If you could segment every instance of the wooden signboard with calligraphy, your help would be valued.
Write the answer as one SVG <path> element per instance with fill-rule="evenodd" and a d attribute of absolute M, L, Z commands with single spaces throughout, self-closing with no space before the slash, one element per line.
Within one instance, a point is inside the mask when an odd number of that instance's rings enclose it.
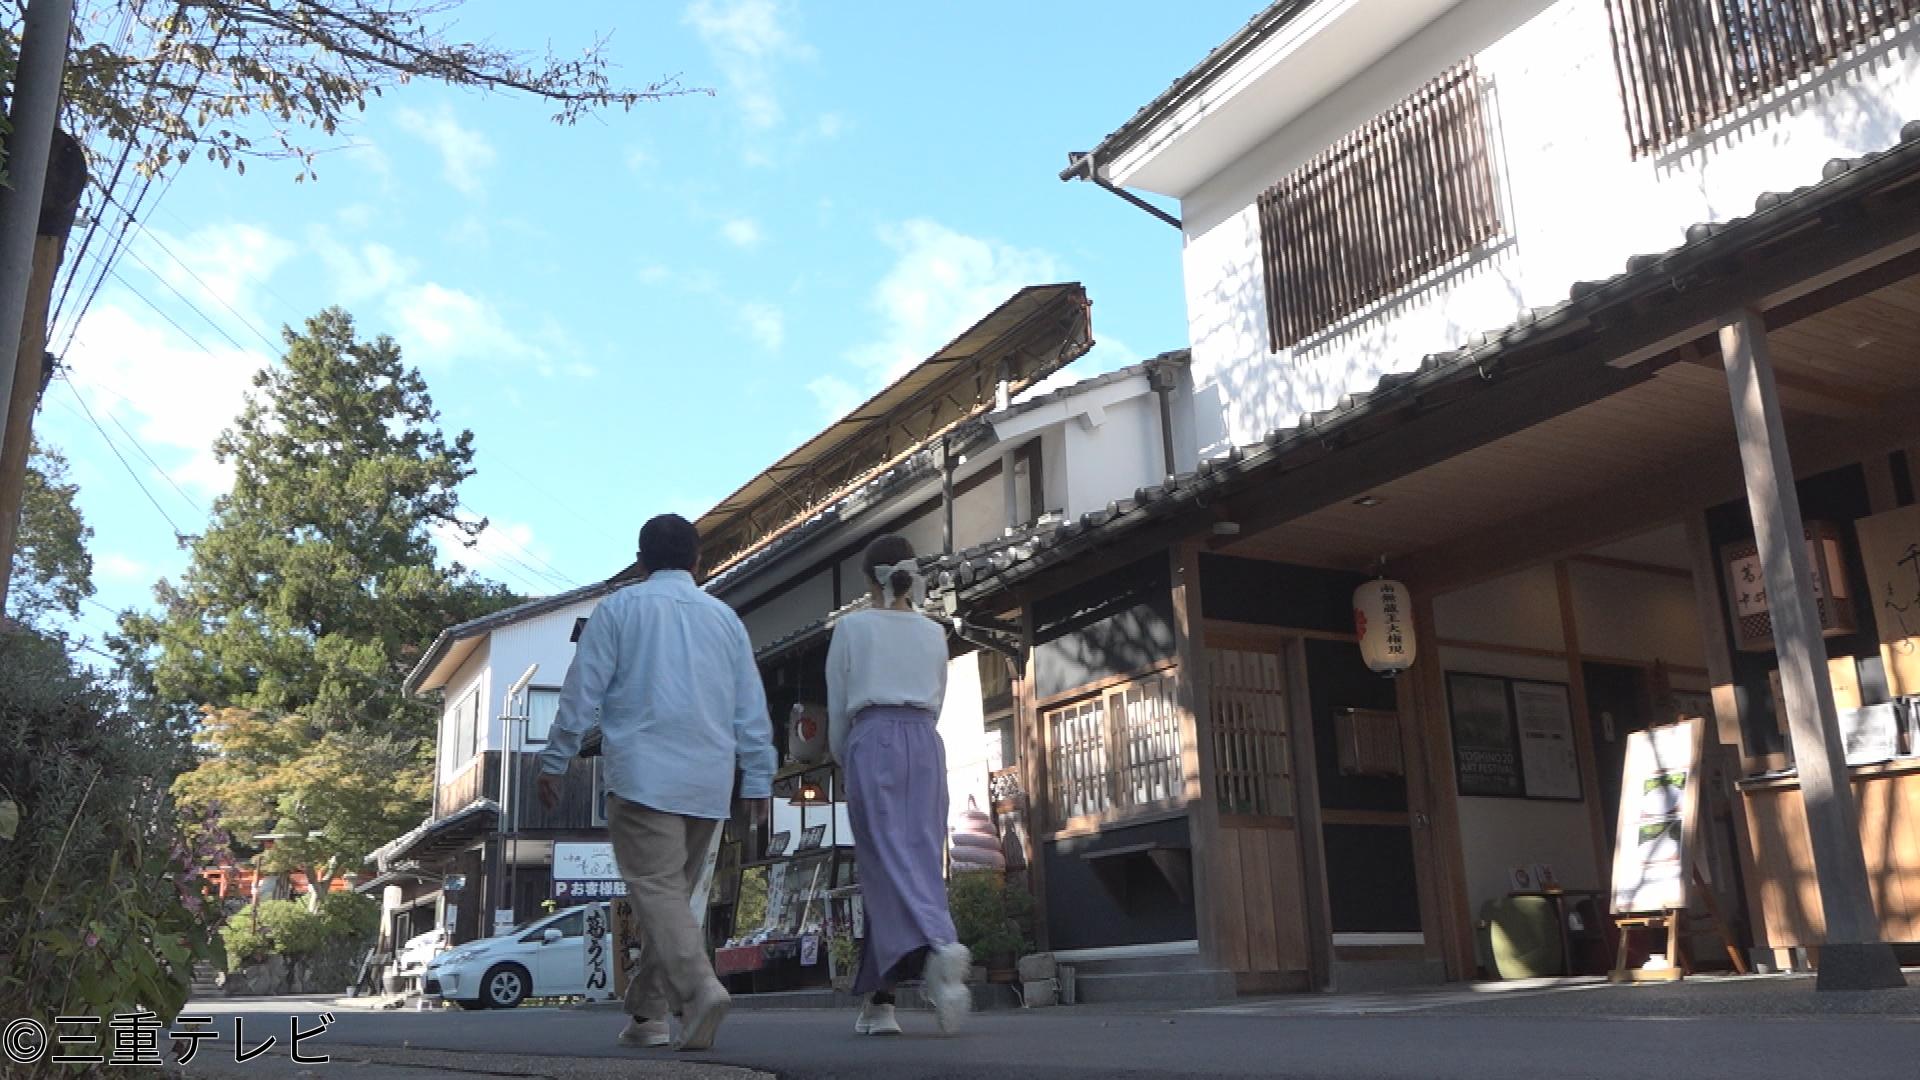
<path fill-rule="evenodd" d="M 1901 508 L 1857 521 L 1856 529 L 1868 584 L 1868 605 L 1876 623 L 1890 691 L 1894 696 L 1920 695 L 1920 505 Z"/>

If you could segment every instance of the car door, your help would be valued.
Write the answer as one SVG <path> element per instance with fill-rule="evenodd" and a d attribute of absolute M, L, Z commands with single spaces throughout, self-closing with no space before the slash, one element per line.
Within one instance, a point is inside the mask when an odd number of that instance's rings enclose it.
<path fill-rule="evenodd" d="M 533 977 L 533 995 L 545 997 L 580 994 L 584 992 L 585 960 L 585 919 L 583 909 L 574 909 L 546 922 L 524 937 L 532 951 L 532 962 L 528 965 Z M 548 942 L 544 940 L 548 929 L 559 930 L 560 940 Z"/>

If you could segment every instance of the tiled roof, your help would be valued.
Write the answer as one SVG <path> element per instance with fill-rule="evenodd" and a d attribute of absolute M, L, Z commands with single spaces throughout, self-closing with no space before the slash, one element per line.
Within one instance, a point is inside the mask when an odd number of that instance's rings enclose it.
<path fill-rule="evenodd" d="M 416 693 L 419 682 L 424 679 L 441 660 L 454 643 L 567 607 L 577 602 L 609 594 L 628 583 L 617 578 L 591 584 L 562 593 L 535 599 L 488 615 L 446 628 L 439 634 L 408 675 L 403 685 L 408 694 Z"/>
<path fill-rule="evenodd" d="M 845 522 L 850 522 L 885 501 L 939 477 L 938 447 L 928 446 L 824 508 L 785 535 L 704 583 L 709 592 L 721 593 Z M 1079 381 L 1026 400 L 968 422 L 955 432 L 954 452 L 961 455 L 976 452 L 993 443 L 992 424 L 1158 369 L 1186 363 L 1190 352 L 1184 349 L 1166 352 L 1138 364 Z"/>
<path fill-rule="evenodd" d="M 378 869 L 386 871 L 392 860 L 407 853 L 423 841 L 446 832 L 474 818 L 498 812 L 498 804 L 490 798 L 479 798 L 451 813 L 437 819 L 430 817 L 418 826 L 368 854 L 365 861 L 375 863 Z"/>
<path fill-rule="evenodd" d="M 1145 361 L 1067 385 L 1053 391 L 1012 404 L 1009 408 L 988 415 L 984 418 L 988 423 L 999 422 L 1077 397 L 1095 389 L 1141 376 L 1148 376 L 1163 368 L 1188 364 L 1191 351 L 1182 349 L 1163 353 Z"/>
<path fill-rule="evenodd" d="M 1314 0 L 1278 0 L 1264 9 L 1188 71 L 1175 79 L 1167 89 L 1139 110 L 1083 157 L 1075 156 L 1071 164 L 1060 175 L 1064 181 L 1080 176 L 1089 163 L 1108 159 L 1129 147 L 1162 115 L 1210 83 L 1233 63 L 1284 27 L 1311 4 Z"/>
<path fill-rule="evenodd" d="M 1816 219 L 1842 200 L 1876 182 L 1907 179 L 1920 167 L 1920 120 L 1904 125 L 1899 143 L 1888 150 L 1827 162 L 1819 182 L 1787 192 L 1768 192 L 1758 196 L 1753 214 L 1723 222 L 1700 223 L 1686 229 L 1684 242 L 1668 251 L 1632 256 L 1623 272 L 1602 280 L 1574 283 L 1566 301 L 1525 312 L 1503 330 L 1474 336 L 1464 347 L 1425 356 L 1413 371 L 1386 375 L 1369 391 L 1351 394 L 1330 409 L 1305 415 L 1296 425 L 1272 430 L 1259 442 L 1237 448 L 1188 472 L 1072 520 L 1032 527 L 935 561 L 941 589 L 989 590 L 1011 582 L 1002 578 L 1015 570 L 1036 571 L 1074 554 L 1077 539 L 1105 542 L 1124 531 L 1175 515 L 1224 486 L 1280 462 L 1297 449 L 1320 444 L 1386 402 L 1462 376 L 1476 378 L 1496 370 L 1504 353 L 1521 345 L 1532 346 L 1588 324 L 1590 315 L 1662 289 L 1682 289 L 1690 273 L 1718 271 L 1713 261 L 1782 229 Z"/>

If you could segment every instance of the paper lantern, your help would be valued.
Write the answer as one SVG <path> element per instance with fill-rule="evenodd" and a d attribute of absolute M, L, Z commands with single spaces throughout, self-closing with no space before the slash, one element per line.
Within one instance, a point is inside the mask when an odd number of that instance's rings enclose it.
<path fill-rule="evenodd" d="M 787 743 L 788 755 L 793 762 L 810 764 L 822 760 L 827 749 L 828 729 L 825 707 L 815 704 L 799 703 L 794 705 L 790 714 Z"/>
<path fill-rule="evenodd" d="M 1355 592 L 1353 599 L 1355 627 L 1364 660 L 1371 671 L 1392 677 L 1410 668 L 1416 658 L 1416 644 L 1411 619 L 1411 601 L 1405 586 L 1397 581 L 1378 579 L 1363 584 Z"/>

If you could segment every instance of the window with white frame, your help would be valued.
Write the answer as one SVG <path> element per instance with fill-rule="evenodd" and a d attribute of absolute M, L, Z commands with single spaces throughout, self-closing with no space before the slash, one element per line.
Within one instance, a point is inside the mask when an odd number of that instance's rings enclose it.
<path fill-rule="evenodd" d="M 477 686 L 458 699 L 445 714 L 443 720 L 441 770 L 443 778 L 450 778 L 458 774 L 472 759 L 477 752 L 480 735 L 480 695 Z"/>
<path fill-rule="evenodd" d="M 525 736 L 525 742 L 529 744 L 542 744 L 548 741 L 552 724 L 556 719 L 561 690 L 548 688 L 535 688 L 528 691 Z"/>

